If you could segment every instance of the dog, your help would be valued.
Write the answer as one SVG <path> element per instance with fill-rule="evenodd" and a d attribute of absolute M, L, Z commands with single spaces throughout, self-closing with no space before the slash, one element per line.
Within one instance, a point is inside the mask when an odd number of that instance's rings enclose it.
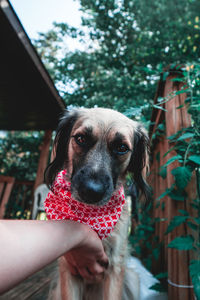
<path fill-rule="evenodd" d="M 100 108 L 79 108 L 65 112 L 58 126 L 53 148 L 53 160 L 47 168 L 45 175 L 46 183 L 51 187 L 57 175 L 60 170 L 67 170 L 67 176 L 71 183 L 71 191 L 74 198 L 80 202 L 99 207 L 106 205 L 114 192 L 124 183 L 128 173 L 131 173 L 134 183 L 144 196 L 148 197 L 149 189 L 145 179 L 145 174 L 148 168 L 149 140 L 146 132 L 141 124 L 130 119 L 118 112 L 110 109 Z M 125 266 L 127 254 L 128 244 L 127 240 L 129 224 L 129 212 L 127 203 L 125 203 L 120 217 L 111 234 L 103 240 L 104 249 L 109 259 L 109 266 L 101 280 L 97 282 L 91 283 L 71 274 L 66 259 L 61 256 L 59 265 L 60 271 L 60 281 L 54 294 L 54 299 L 71 300 L 124 300 L 139 299 L 139 280 L 136 273 L 130 274 Z"/>

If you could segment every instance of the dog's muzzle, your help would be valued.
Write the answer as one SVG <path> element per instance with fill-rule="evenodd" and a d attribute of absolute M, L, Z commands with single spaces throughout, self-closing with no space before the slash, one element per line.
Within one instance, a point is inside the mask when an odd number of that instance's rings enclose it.
<path fill-rule="evenodd" d="M 75 174 L 74 175 L 71 181 L 72 185 L 71 187 L 72 189 L 72 193 L 79 196 L 78 197 L 77 201 L 78 200 L 85 203 L 92 204 L 102 205 L 106 203 L 110 198 L 113 192 L 113 186 L 112 179 L 109 175 L 109 173 L 105 170 L 100 170 L 97 172 L 88 167 L 85 167 L 80 170 Z"/>
<path fill-rule="evenodd" d="M 91 201 L 95 202 L 99 202 L 103 197 L 105 194 L 106 190 L 105 186 L 102 182 L 93 180 L 94 179 L 90 179 L 88 180 L 87 180 L 81 184 L 80 185 L 78 192 L 81 199 L 82 199 L 87 202 L 87 198 L 91 203 Z"/>

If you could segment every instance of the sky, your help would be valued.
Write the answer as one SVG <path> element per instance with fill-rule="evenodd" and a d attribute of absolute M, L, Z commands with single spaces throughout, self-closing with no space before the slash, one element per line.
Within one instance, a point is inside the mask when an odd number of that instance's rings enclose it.
<path fill-rule="evenodd" d="M 37 32 L 45 32 L 51 29 L 53 21 L 60 22 L 65 22 L 72 26 L 77 27 L 81 27 L 81 17 L 80 6 L 78 0 L 10 0 L 10 1 L 24 28 L 27 33 L 32 40 L 38 37 Z M 72 51 L 74 48 L 78 48 L 77 42 L 73 40 L 69 40 L 69 47 Z"/>

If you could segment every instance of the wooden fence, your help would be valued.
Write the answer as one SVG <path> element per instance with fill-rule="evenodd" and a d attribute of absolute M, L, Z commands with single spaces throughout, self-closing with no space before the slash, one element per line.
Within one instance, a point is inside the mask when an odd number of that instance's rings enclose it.
<path fill-rule="evenodd" d="M 168 299 L 179 300 L 193 300 L 194 298 L 193 290 L 189 275 L 189 270 L 188 266 L 192 254 L 188 251 L 181 251 L 174 249 L 167 248 L 168 243 L 176 237 L 188 234 L 188 228 L 183 224 L 174 229 L 170 234 L 165 234 L 168 224 L 173 217 L 180 214 L 177 210 L 182 209 L 189 211 L 191 215 L 194 215 L 194 211 L 192 211 L 191 202 L 195 197 L 195 193 L 194 182 L 187 187 L 188 197 L 185 201 L 176 201 L 167 196 L 166 196 L 159 200 L 156 200 L 166 189 L 171 187 L 174 181 L 173 175 L 171 174 L 171 170 L 178 166 L 178 162 L 171 163 L 167 168 L 166 178 L 160 177 L 161 166 L 165 164 L 169 159 L 175 155 L 174 151 L 169 152 L 165 157 L 164 154 L 172 148 L 173 144 L 167 138 L 183 128 L 190 126 L 190 118 L 184 104 L 187 94 L 183 93 L 178 95 L 164 104 L 162 105 L 165 110 L 157 109 L 153 109 L 152 120 L 153 124 L 150 129 L 150 136 L 155 138 L 153 143 L 152 152 L 152 158 L 151 173 L 149 178 L 149 182 L 154 191 L 154 198 L 153 217 L 162 219 L 156 226 L 156 233 L 155 233 L 163 244 L 162 252 L 159 261 L 154 266 L 154 272 L 168 272 Z M 183 83 L 172 81 L 172 79 L 177 77 L 178 74 L 170 73 L 165 82 L 161 81 L 158 86 L 155 104 L 157 103 L 159 97 L 165 97 L 173 92 L 181 89 Z M 164 122 L 165 124 L 165 131 L 159 136 L 155 137 L 156 131 L 162 131 Z"/>
<path fill-rule="evenodd" d="M 52 130 L 46 130 L 43 139 L 43 141 L 39 148 L 40 154 L 35 182 L 26 180 L 22 181 L 17 180 L 13 177 L 5 176 L 0 175 L 0 219 L 5 218 L 19 218 L 17 219 L 23 218 L 30 219 L 33 206 L 33 198 L 34 192 L 37 187 L 44 182 L 44 172 L 47 166 L 49 159 L 50 154 L 49 151 L 52 139 Z"/>
<path fill-rule="evenodd" d="M 12 190 L 9 197 L 9 200 L 6 205 L 4 215 L 0 216 L 3 218 L 3 217 L 7 219 L 31 219 L 31 215 L 33 202 L 33 193 L 34 181 L 21 181 L 15 180 Z"/>

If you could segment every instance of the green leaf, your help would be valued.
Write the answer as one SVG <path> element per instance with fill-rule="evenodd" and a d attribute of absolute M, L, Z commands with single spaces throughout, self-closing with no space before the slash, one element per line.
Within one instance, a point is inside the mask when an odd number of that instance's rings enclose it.
<path fill-rule="evenodd" d="M 187 132 L 189 133 L 185 133 L 178 138 L 177 141 L 179 141 L 194 137 L 194 133 L 193 133 Z"/>
<path fill-rule="evenodd" d="M 166 291 L 160 283 L 155 283 L 157 284 L 152 285 L 149 289 L 157 291 L 163 293 L 161 292 L 166 292 Z"/>
<path fill-rule="evenodd" d="M 191 203 L 190 206 L 197 210 L 199 209 L 199 205 L 194 203 Z"/>
<path fill-rule="evenodd" d="M 161 103 L 162 102 L 166 99 L 162 97 L 158 97 L 157 100 L 157 102 Z"/>
<path fill-rule="evenodd" d="M 148 74 L 155 74 L 155 70 L 153 70 L 147 67 L 143 67 L 143 70 Z"/>
<path fill-rule="evenodd" d="M 185 166 L 181 166 L 183 167 L 179 167 L 172 170 L 171 172 L 175 178 L 176 186 L 181 190 L 183 190 L 187 185 L 191 178 L 192 174 L 190 170 Z"/>
<path fill-rule="evenodd" d="M 183 236 L 177 237 L 169 243 L 167 247 L 170 248 L 174 248 L 180 250 L 190 250 L 194 248 L 193 246 L 194 240 L 194 238 L 190 235 L 186 236 Z"/>
<path fill-rule="evenodd" d="M 184 105 L 179 105 L 181 106 L 176 107 L 176 109 L 179 109 L 184 107 Z"/>
<path fill-rule="evenodd" d="M 160 123 L 157 127 L 158 130 L 164 132 L 165 130 L 165 125 L 162 123 Z"/>
<path fill-rule="evenodd" d="M 185 80 L 182 78 L 174 78 L 172 79 L 171 80 L 171 81 L 176 82 L 183 82 Z"/>
<path fill-rule="evenodd" d="M 167 174 L 167 168 L 164 166 L 163 165 L 160 169 L 158 174 L 164 179 L 166 178 Z"/>
<path fill-rule="evenodd" d="M 192 230 L 197 231 L 199 228 L 199 226 L 198 226 L 192 222 L 190 221 L 188 221 L 187 224 Z"/>
<path fill-rule="evenodd" d="M 161 207 L 162 211 L 164 211 L 165 207 L 165 202 L 162 202 Z"/>
<path fill-rule="evenodd" d="M 199 226 L 200 224 L 200 217 L 196 218 L 194 218 L 194 220 Z"/>
<path fill-rule="evenodd" d="M 173 147 L 171 148 L 165 153 L 163 157 L 166 157 L 171 151 L 176 150 L 176 147 Z"/>
<path fill-rule="evenodd" d="M 163 81 L 165 81 L 169 74 L 169 72 L 167 71 L 163 73 L 163 79 L 162 77 Z"/>
<path fill-rule="evenodd" d="M 157 152 L 156 157 L 155 157 L 158 162 L 160 162 L 160 152 L 161 151 Z"/>
<path fill-rule="evenodd" d="M 143 224 L 143 225 L 140 226 L 141 228 L 147 231 L 154 232 L 155 230 L 153 226 Z"/>
<path fill-rule="evenodd" d="M 179 209 L 178 212 L 185 216 L 189 216 L 189 215 L 188 211 L 181 209 Z"/>
<path fill-rule="evenodd" d="M 167 272 L 164 272 L 160 273 L 154 276 L 158 279 L 168 278 L 166 277 L 168 277 L 168 273 Z"/>
<path fill-rule="evenodd" d="M 190 273 L 190 274 L 194 288 L 194 290 L 196 297 L 197 300 L 200 300 L 200 260 L 192 260 L 190 263 L 189 267 Z"/>
<path fill-rule="evenodd" d="M 156 260 L 158 260 L 160 253 L 160 248 L 154 248 L 152 252 L 153 256 Z M 152 249 L 152 244 L 151 247 Z"/>
<path fill-rule="evenodd" d="M 175 155 L 177 156 L 174 156 L 167 161 L 164 165 L 165 167 L 169 165 L 174 162 L 174 161 L 179 160 L 182 158 L 180 155 Z"/>
<path fill-rule="evenodd" d="M 200 155 L 192 155 L 188 157 L 188 159 L 197 164 L 200 165 Z"/>
<path fill-rule="evenodd" d="M 179 130 L 179 131 L 172 135 L 167 137 L 167 139 L 172 140 L 170 141 L 177 140 L 177 138 L 182 132 L 182 130 Z"/>
<path fill-rule="evenodd" d="M 154 104 L 153 107 L 157 109 L 163 110 L 163 111 L 167 112 L 167 110 L 160 106 Z"/>
<path fill-rule="evenodd" d="M 177 90 L 176 95 L 178 95 L 189 92 L 191 90 L 187 89 L 182 90 L 178 91 Z"/>
<path fill-rule="evenodd" d="M 184 201 L 186 197 L 186 195 L 187 195 L 185 191 L 178 189 L 179 190 L 175 189 L 171 189 L 173 190 L 170 190 L 168 194 L 171 199 L 178 201 Z"/>
<path fill-rule="evenodd" d="M 169 195 L 169 192 L 172 190 L 170 189 L 166 189 L 165 192 L 164 192 L 155 200 L 160 200 L 161 199 L 167 195 Z"/>
<path fill-rule="evenodd" d="M 174 229 L 175 228 L 180 225 L 184 223 L 188 218 L 188 216 L 175 216 L 170 222 L 166 231 L 165 234 L 167 234 L 173 231 Z"/>

